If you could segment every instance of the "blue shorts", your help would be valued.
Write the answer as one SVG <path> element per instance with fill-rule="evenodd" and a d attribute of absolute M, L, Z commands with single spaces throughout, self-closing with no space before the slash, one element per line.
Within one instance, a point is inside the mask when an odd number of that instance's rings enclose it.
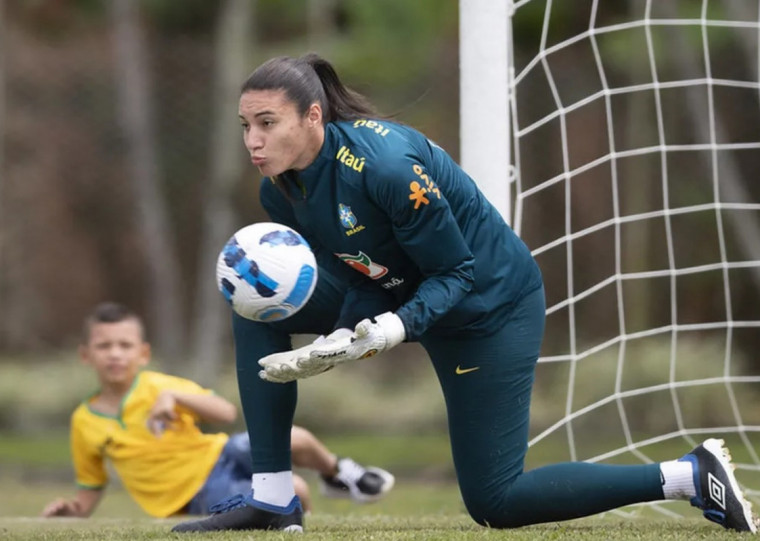
<path fill-rule="evenodd" d="M 231 435 L 204 485 L 194 497 L 186 504 L 185 513 L 193 515 L 203 515 L 209 513 L 209 507 L 229 497 L 240 493 L 245 494 L 251 491 L 252 468 L 250 439 L 247 433 L 240 433 Z"/>

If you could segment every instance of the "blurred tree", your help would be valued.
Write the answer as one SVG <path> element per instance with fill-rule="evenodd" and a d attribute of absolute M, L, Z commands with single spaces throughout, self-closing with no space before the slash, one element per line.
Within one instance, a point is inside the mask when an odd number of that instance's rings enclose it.
<path fill-rule="evenodd" d="M 752 81 L 758 81 L 760 62 L 755 63 L 748 60 L 756 55 L 758 49 L 757 32 L 739 32 L 738 35 L 740 45 L 744 52 L 745 59 L 747 59 L 747 64 L 748 72 Z M 726 11 L 730 19 L 742 21 L 748 21 L 752 19 L 752 8 L 749 2 L 725 2 L 722 6 Z"/>
<path fill-rule="evenodd" d="M 628 228 L 624 229 L 621 244 L 627 248 L 621 253 L 624 269 L 650 269 L 650 246 L 653 229 L 651 220 L 640 220 L 636 229 Z M 635 140 L 652 140 L 654 127 L 647 114 L 650 96 L 643 92 L 632 92 L 627 95 L 628 107 L 625 114 L 626 137 L 625 148 L 636 148 Z M 639 329 L 646 328 L 651 311 L 654 292 L 652 287 L 642 287 L 637 289 L 636 303 L 629 303 L 626 324 L 628 328 Z M 621 198 L 629 209 L 643 209 L 653 198 L 653 182 L 627 182 L 620 184 Z M 630 84 L 634 81 L 644 81 L 649 70 L 647 50 L 629 43 L 627 47 L 630 52 L 625 70 Z M 658 174 L 649 160 L 630 160 L 628 166 L 629 177 L 643 179 L 657 178 Z M 646 0 L 631 0 L 627 3 L 631 19 L 644 14 Z"/>
<path fill-rule="evenodd" d="M 299 55 L 311 49 L 332 60 L 347 83 L 372 99 L 381 110 L 419 128 L 457 157 L 458 140 L 457 0 L 372 0 L 270 0 L 101 2 L 97 0 L 3 0 L 0 28 L 0 93 L 0 210 L 0 351 L 66 347 L 78 330 L 79 318 L 94 301 L 110 298 L 128 303 L 145 314 L 157 350 L 190 355 L 204 380 L 214 375 L 220 340 L 229 327 L 222 300 L 213 287 L 213 267 L 220 244 L 239 225 L 266 218 L 257 200 L 257 173 L 242 157 L 243 150 L 234 119 L 238 84 L 259 61 L 280 54 Z M 641 0 L 601 3 L 589 1 L 554 3 L 547 21 L 546 2 L 529 2 L 514 29 L 517 62 L 531 58 L 546 22 L 550 46 L 588 28 L 590 5 L 598 6 L 597 27 L 643 17 L 643 5 L 660 12 L 668 6 Z M 610 88 L 630 86 L 651 77 L 643 26 L 628 33 L 596 34 Z M 615 110 L 615 145 L 643 149 L 657 136 L 652 90 L 611 96 Z M 705 31 L 723 34 L 712 65 L 717 70 L 732 70 L 731 79 L 756 81 L 756 32 L 710 26 Z M 662 195 L 658 156 L 642 158 L 620 168 L 633 182 L 621 186 L 627 206 L 642 209 Z M 571 157 L 609 151 L 604 107 L 589 107 L 568 139 Z M 598 77 L 579 44 L 559 60 L 547 55 L 563 92 L 588 92 Z M 646 268 L 658 263 L 653 245 L 663 228 L 645 221 L 637 235 L 624 232 L 625 257 L 631 266 Z M 729 138 L 740 132 L 755 141 L 759 112 L 749 113 L 756 101 L 745 100 L 715 107 Z M 532 236 L 563 226 L 564 195 L 529 210 Z M 555 140 L 543 134 L 523 150 L 536 157 L 533 167 L 550 176 L 562 153 Z M 571 197 L 581 200 L 582 215 L 597 216 L 609 208 L 601 190 L 577 182 Z M 758 190 L 750 181 L 754 157 L 735 155 L 737 185 L 749 192 L 748 201 L 757 200 Z M 524 119 L 539 114 L 546 83 L 540 77 L 526 84 Z M 657 310 L 664 289 L 656 284 L 643 291 L 631 320 Z M 665 37 L 658 35 L 653 47 L 660 76 L 673 76 L 689 66 L 675 66 L 659 56 L 667 47 Z M 709 4 L 715 18 L 753 19 L 733 12 L 750 9 L 749 3 Z M 578 276 L 590 272 L 586 261 L 601 248 L 592 241 L 577 249 Z M 671 133 L 678 137 L 699 138 L 693 119 L 681 118 Z M 701 0 L 681 0 L 675 4 L 681 17 L 700 14 Z M 117 83 L 109 45 L 119 27 L 121 47 Z M 685 183 L 686 197 L 711 189 L 705 181 Z M 131 37 L 116 22 L 117 10 L 129 10 L 129 18 Z M 689 180 L 691 171 L 673 160 L 673 178 Z M 547 291 L 564 287 L 546 264 Z M 757 236 L 755 224 L 743 233 L 745 252 Z M 699 310 L 714 311 L 711 288 Z M 124 131 L 114 130 L 117 100 Z M 753 288 L 749 273 L 739 279 L 742 288 Z M 750 295 L 740 299 L 745 311 L 753 308 Z M 703 30 L 695 24 L 686 38 L 693 38 Z M 586 176 L 597 180 L 601 174 L 597 169 Z M 594 332 L 615 322 L 604 320 Z"/>
<path fill-rule="evenodd" d="M 163 0 L 141 0 L 140 4 L 143 8 L 146 15 L 146 23 L 153 26 L 163 35 L 185 34 L 197 36 L 213 32 L 214 26 L 214 21 L 218 20 L 219 13 L 222 8 L 222 2 L 210 2 L 206 0 L 184 0 L 180 2 Z M 249 0 L 253 3 L 258 0 Z"/>
<path fill-rule="evenodd" d="M 203 187 L 204 196 L 201 212 L 202 226 L 198 262 L 198 276 L 195 291 L 196 304 L 194 312 L 192 353 L 194 379 L 209 385 L 220 372 L 219 367 L 223 359 L 221 342 L 228 328 L 228 309 L 216 287 L 215 268 L 218 252 L 233 231 L 235 222 L 231 200 L 246 165 L 236 113 L 238 104 L 241 75 L 248 71 L 248 51 L 251 43 L 255 42 L 252 23 L 255 3 L 248 0 L 225 0 L 216 27 L 214 72 L 213 111 L 209 145 L 211 149 L 209 178 Z"/>
<path fill-rule="evenodd" d="M 4 221 L 7 214 L 4 210 L 4 195 L 6 178 L 5 173 L 5 162 L 4 158 L 5 144 L 5 130 L 0 129 L 0 306 L 6 305 L 6 290 L 7 284 L 5 276 L 6 243 L 8 238 Z M 5 37 L 6 33 L 5 26 L 5 3 L 0 0 L 0 126 L 6 126 L 5 105 L 6 105 L 5 84 Z M 7 319 L 0 318 L 0 343 L 5 341 L 3 339 L 7 331 L 3 326 Z"/>
<path fill-rule="evenodd" d="M 149 309 L 156 331 L 153 341 L 170 366 L 179 357 L 183 343 L 183 313 L 180 301 L 180 282 L 182 275 L 176 271 L 182 267 L 178 264 L 164 200 L 159 189 L 160 179 L 155 131 L 152 124 L 154 116 L 150 94 L 151 86 L 143 37 L 138 16 L 138 5 L 130 0 L 113 0 L 112 13 L 116 44 L 117 95 L 128 158 L 137 202 L 138 226 L 141 231 L 146 255 Z"/>
<path fill-rule="evenodd" d="M 308 42 L 311 49 L 318 49 L 328 39 L 332 37 L 336 34 L 337 28 L 335 17 L 335 13 L 337 6 L 337 0 L 308 0 L 307 5 L 307 26 Z"/>

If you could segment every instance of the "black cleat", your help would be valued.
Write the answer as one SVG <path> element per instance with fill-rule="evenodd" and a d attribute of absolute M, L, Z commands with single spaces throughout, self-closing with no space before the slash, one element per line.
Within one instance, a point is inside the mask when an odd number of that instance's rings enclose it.
<path fill-rule="evenodd" d="M 210 510 L 213 514 L 206 518 L 179 523 L 172 528 L 171 532 L 198 532 L 236 530 L 276 530 L 292 532 L 303 532 L 303 512 L 299 498 L 295 496 L 288 506 L 284 508 L 270 505 L 253 500 L 252 493 L 245 495 L 239 494 L 211 506 Z"/>
<path fill-rule="evenodd" d="M 725 528 L 738 531 L 758 533 L 758 518 L 753 514 L 751 504 L 744 496 L 733 473 L 734 466 L 731 462 L 731 457 L 722 439 L 707 439 L 707 440 L 679 460 L 693 463 L 696 496 L 690 500 L 691 505 L 702 510 L 705 518 L 721 525 Z"/>
<path fill-rule="evenodd" d="M 320 476 L 320 490 L 323 495 L 333 498 L 349 498 L 356 502 L 363 503 L 369 503 L 379 500 L 394 486 L 395 480 L 394 476 L 385 470 L 374 467 L 364 467 L 349 458 L 343 458 L 338 461 L 338 473 L 334 476 Z"/>

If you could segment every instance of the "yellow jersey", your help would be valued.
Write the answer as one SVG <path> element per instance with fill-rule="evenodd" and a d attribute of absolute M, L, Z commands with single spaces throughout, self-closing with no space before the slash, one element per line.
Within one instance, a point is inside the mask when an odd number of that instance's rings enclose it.
<path fill-rule="evenodd" d="M 103 414 L 92 410 L 90 406 L 97 393 L 79 405 L 71 416 L 70 443 L 77 484 L 82 488 L 101 489 L 108 483 L 107 458 L 128 492 L 144 511 L 155 517 L 167 517 L 181 510 L 202 487 L 217 461 L 229 436 L 223 433 L 205 434 L 197 427 L 198 418 L 194 413 L 178 406 L 178 416 L 158 438 L 149 431 L 147 424 L 148 415 L 161 391 L 170 390 L 208 394 L 213 392 L 189 380 L 153 371 L 142 371 L 137 376 L 130 390 L 122 401 L 119 413 L 115 416 Z"/>

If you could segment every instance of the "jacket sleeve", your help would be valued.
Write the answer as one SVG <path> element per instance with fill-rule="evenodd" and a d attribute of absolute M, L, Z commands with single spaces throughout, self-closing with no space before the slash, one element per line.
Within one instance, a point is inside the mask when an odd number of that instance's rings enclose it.
<path fill-rule="evenodd" d="M 392 224 L 395 238 L 403 250 L 419 269 L 423 278 L 414 295 L 395 312 L 404 323 L 408 340 L 415 340 L 439 319 L 445 315 L 471 291 L 474 281 L 474 258 L 465 240 L 447 200 L 421 158 L 411 152 L 382 161 L 385 167 L 373 172 L 372 178 L 367 178 L 367 189 L 371 199 L 387 214 Z"/>
<path fill-rule="evenodd" d="M 362 280 L 352 285 L 346 292 L 338 321 L 335 328 L 343 328 L 354 329 L 357 323 L 363 319 L 373 317 L 384 312 L 393 311 L 398 307 L 398 303 L 392 295 L 382 288 L 378 288 L 376 283 L 360 275 Z"/>

